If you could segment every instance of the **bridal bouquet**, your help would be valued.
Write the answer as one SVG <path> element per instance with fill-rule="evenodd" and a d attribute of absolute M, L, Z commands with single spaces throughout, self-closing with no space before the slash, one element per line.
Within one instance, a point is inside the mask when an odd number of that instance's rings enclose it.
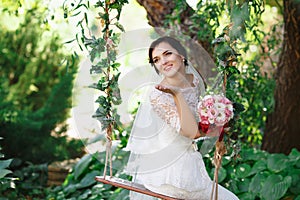
<path fill-rule="evenodd" d="M 207 95 L 202 98 L 198 105 L 198 112 L 200 120 L 199 121 L 199 128 L 205 133 L 207 133 L 209 128 L 211 125 L 220 127 L 224 127 L 234 115 L 232 102 L 224 96 L 222 95 L 210 94 L 212 95 Z"/>

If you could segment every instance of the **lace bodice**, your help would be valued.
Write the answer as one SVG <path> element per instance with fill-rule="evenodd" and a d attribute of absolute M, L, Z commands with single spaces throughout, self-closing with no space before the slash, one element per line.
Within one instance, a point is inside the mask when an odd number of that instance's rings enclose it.
<path fill-rule="evenodd" d="M 151 92 L 150 97 L 150 101 L 154 111 L 168 124 L 172 127 L 176 129 L 177 132 L 179 132 L 181 127 L 180 126 L 180 120 L 178 114 L 177 108 L 173 97 L 171 94 L 160 91 L 160 90 L 155 89 Z M 193 81 L 194 87 L 190 87 L 181 89 L 181 91 L 184 97 L 192 112 L 197 120 L 198 122 L 198 115 L 196 114 L 197 106 L 197 105 L 199 101 L 200 92 L 197 86 L 199 83 L 198 79 L 194 78 Z"/>

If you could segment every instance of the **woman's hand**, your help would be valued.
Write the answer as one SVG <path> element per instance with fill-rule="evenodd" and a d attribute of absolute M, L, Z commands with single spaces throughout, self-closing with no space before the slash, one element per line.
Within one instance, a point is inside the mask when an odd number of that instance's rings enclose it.
<path fill-rule="evenodd" d="M 177 95 L 180 91 L 180 88 L 179 87 L 169 86 L 164 85 L 160 84 L 158 85 L 156 85 L 155 88 L 163 92 L 168 93 L 173 95 Z"/>

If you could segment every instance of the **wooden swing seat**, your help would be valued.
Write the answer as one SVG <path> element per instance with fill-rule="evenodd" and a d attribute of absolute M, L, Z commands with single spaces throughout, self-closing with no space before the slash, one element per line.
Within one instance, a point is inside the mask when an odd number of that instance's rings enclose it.
<path fill-rule="evenodd" d="M 163 199 L 164 200 L 178 200 L 178 199 L 164 195 L 157 193 L 151 191 L 144 187 L 143 185 L 126 180 L 114 177 L 106 176 L 105 178 L 102 176 L 97 176 L 96 175 L 95 180 L 104 184 L 108 184 L 113 186 L 129 190 L 147 195 Z"/>

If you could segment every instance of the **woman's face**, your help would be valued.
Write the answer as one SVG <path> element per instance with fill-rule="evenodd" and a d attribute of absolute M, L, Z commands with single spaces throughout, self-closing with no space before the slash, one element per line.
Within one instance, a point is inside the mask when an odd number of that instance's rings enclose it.
<path fill-rule="evenodd" d="M 184 65 L 183 61 L 184 57 L 178 54 L 178 51 L 171 46 L 171 45 L 166 42 L 160 42 L 154 49 L 152 53 L 153 62 L 155 66 L 160 73 L 166 77 L 172 77 L 179 72 L 180 73 L 184 73 Z"/>

